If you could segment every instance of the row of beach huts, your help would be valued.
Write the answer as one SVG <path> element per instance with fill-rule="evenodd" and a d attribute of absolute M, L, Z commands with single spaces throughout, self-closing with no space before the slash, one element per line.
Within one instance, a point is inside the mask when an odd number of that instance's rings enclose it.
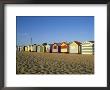
<path fill-rule="evenodd" d="M 36 52 L 40 52 L 55 53 L 69 53 L 84 54 L 94 54 L 94 41 L 87 41 L 80 43 L 82 42 L 76 41 L 74 41 L 69 43 L 65 42 L 60 43 L 46 44 L 39 45 L 35 44 L 26 46 L 17 46 L 16 49 L 18 51 L 23 51 Z"/>

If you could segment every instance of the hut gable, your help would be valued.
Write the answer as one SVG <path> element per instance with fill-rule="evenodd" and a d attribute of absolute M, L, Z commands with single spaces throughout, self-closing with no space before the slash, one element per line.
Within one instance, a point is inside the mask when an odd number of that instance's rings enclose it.
<path fill-rule="evenodd" d="M 93 43 L 94 45 L 94 41 L 87 41 Z"/>
<path fill-rule="evenodd" d="M 84 45 L 85 46 L 89 46 L 94 44 L 94 41 L 86 41 L 81 44 L 83 46 Z"/>
<path fill-rule="evenodd" d="M 81 46 L 81 42 L 75 41 L 74 41 L 77 45 Z"/>
<path fill-rule="evenodd" d="M 81 43 L 77 41 L 73 41 L 75 42 L 72 42 L 68 45 L 71 46 L 73 48 L 80 46 L 81 46 Z"/>
<path fill-rule="evenodd" d="M 68 46 L 68 44 L 64 42 L 61 43 L 61 48 L 67 48 Z"/>
<path fill-rule="evenodd" d="M 52 46 L 53 49 L 57 49 L 59 48 L 57 47 L 61 45 L 58 43 L 54 43 Z"/>
<path fill-rule="evenodd" d="M 57 49 L 58 47 L 58 46 L 55 42 L 52 46 L 52 49 Z"/>

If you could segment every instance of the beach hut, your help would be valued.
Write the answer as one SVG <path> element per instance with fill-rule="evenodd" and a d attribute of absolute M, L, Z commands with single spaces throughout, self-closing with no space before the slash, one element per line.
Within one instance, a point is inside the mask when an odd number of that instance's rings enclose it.
<path fill-rule="evenodd" d="M 31 45 L 26 46 L 28 47 L 28 51 L 31 52 Z"/>
<path fill-rule="evenodd" d="M 22 50 L 21 49 L 21 46 L 18 46 L 18 51 Z"/>
<path fill-rule="evenodd" d="M 81 53 L 81 43 L 77 41 L 73 41 L 75 42 L 71 42 L 69 45 L 69 53 L 78 53 L 76 54 Z"/>
<path fill-rule="evenodd" d="M 37 45 L 37 52 L 45 52 L 45 46 L 43 45 Z"/>
<path fill-rule="evenodd" d="M 37 47 L 35 43 L 34 45 L 31 45 L 31 50 L 32 52 L 36 52 L 37 51 Z"/>
<path fill-rule="evenodd" d="M 28 47 L 26 46 L 24 46 L 24 51 L 28 51 Z"/>
<path fill-rule="evenodd" d="M 19 51 L 23 50 L 22 49 L 20 45 L 19 47 Z"/>
<path fill-rule="evenodd" d="M 16 46 L 16 51 L 20 51 L 19 48 L 19 46 Z"/>
<path fill-rule="evenodd" d="M 45 52 L 45 47 L 46 46 L 42 45 L 40 47 L 40 52 Z"/>
<path fill-rule="evenodd" d="M 23 46 L 19 46 L 19 51 L 24 51 L 24 50 Z"/>
<path fill-rule="evenodd" d="M 51 49 L 52 47 L 52 53 L 56 53 L 61 51 L 61 43 L 56 43 L 52 44 Z"/>
<path fill-rule="evenodd" d="M 40 52 L 40 45 L 37 45 L 37 52 Z"/>
<path fill-rule="evenodd" d="M 84 54 L 94 54 L 94 41 L 86 41 L 82 43 L 81 46 L 81 53 Z"/>
<path fill-rule="evenodd" d="M 61 45 L 61 52 L 64 53 L 68 53 L 68 48 L 69 50 L 68 44 L 66 42 L 62 42 Z"/>
<path fill-rule="evenodd" d="M 16 47 L 16 51 L 18 51 L 17 46 Z"/>
<path fill-rule="evenodd" d="M 50 44 L 46 44 L 48 45 L 45 45 L 46 52 L 50 52 Z"/>
<path fill-rule="evenodd" d="M 52 53 L 52 48 L 53 50 L 52 46 L 53 48 L 53 44 L 49 44 L 50 46 L 50 53 Z"/>

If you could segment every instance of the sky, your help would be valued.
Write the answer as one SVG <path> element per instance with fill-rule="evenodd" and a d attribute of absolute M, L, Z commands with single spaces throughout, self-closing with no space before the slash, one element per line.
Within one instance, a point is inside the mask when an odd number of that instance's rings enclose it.
<path fill-rule="evenodd" d="M 82 42 L 85 41 L 89 41 L 94 40 L 94 16 L 16 16 L 16 37 L 17 45 L 30 45 L 32 40 L 32 44 L 36 44 L 49 43 L 49 44 L 52 43 L 67 42 L 78 41 Z"/>

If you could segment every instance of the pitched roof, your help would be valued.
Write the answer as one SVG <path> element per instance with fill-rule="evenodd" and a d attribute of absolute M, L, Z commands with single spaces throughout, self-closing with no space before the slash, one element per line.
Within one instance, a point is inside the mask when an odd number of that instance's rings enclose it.
<path fill-rule="evenodd" d="M 74 41 L 76 44 L 81 45 L 81 42 L 75 41 Z"/>
<path fill-rule="evenodd" d="M 37 46 L 41 46 L 41 44 L 37 44 Z"/>
<path fill-rule="evenodd" d="M 68 45 L 70 44 L 66 42 L 62 42 L 61 44 L 64 43 Z"/>
<path fill-rule="evenodd" d="M 46 45 L 50 45 L 50 46 L 54 44 L 48 44 Z"/>
<path fill-rule="evenodd" d="M 88 42 L 94 43 L 94 41 L 90 41 Z"/>
<path fill-rule="evenodd" d="M 55 43 L 59 46 L 61 46 L 61 43 Z"/>
<path fill-rule="evenodd" d="M 86 41 L 82 43 L 82 45 L 88 43 L 94 44 L 94 41 Z"/>

